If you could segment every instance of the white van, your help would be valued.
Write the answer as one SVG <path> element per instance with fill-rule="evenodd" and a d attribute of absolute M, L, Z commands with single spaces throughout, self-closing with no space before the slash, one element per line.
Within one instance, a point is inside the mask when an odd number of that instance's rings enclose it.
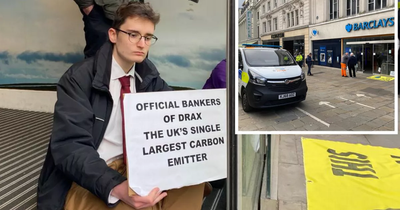
<path fill-rule="evenodd" d="M 297 63 L 292 55 L 287 51 L 277 46 L 248 44 L 239 49 L 239 73 L 238 86 L 239 96 L 241 97 L 242 107 L 245 112 L 249 112 L 255 108 L 265 108 L 297 103 L 305 100 L 308 89 L 306 82 L 306 77 L 302 69 Z"/>

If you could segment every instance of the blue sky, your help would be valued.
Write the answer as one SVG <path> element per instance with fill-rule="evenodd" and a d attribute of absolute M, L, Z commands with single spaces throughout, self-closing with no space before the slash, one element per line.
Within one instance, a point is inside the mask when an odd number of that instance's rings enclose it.
<path fill-rule="evenodd" d="M 8 30 L 1 30 L 2 43 L 0 47 L 0 84 L 39 82 L 57 82 L 63 73 L 74 63 L 83 59 L 84 38 L 82 17 L 74 1 L 56 0 L 51 1 L 45 0 L 32 0 L 23 2 L 11 0 L 2 0 L 0 4 L 0 28 Z M 211 71 L 225 56 L 226 34 L 225 29 L 226 19 L 226 1 L 201 1 L 197 4 L 189 1 L 173 0 L 164 1 L 148 0 L 156 11 L 160 13 L 161 17 L 160 23 L 157 25 L 155 33 L 159 39 L 156 44 L 151 47 L 149 58 L 154 62 L 164 79 L 171 85 L 175 85 L 196 88 L 201 88 L 209 76 Z"/>

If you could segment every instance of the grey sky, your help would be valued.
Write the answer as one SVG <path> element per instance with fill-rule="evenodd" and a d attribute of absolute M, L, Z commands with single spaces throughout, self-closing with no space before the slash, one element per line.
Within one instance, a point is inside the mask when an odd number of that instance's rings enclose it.
<path fill-rule="evenodd" d="M 243 7 L 241 5 L 243 4 L 244 0 L 238 0 L 239 3 L 238 4 L 239 8 Z"/>

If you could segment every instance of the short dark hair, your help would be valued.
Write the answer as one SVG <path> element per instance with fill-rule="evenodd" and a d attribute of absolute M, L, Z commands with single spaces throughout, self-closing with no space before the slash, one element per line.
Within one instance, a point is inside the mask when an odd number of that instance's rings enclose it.
<path fill-rule="evenodd" d="M 138 17 L 150 20 L 154 25 L 158 24 L 158 23 L 160 19 L 160 14 L 156 13 L 152 8 L 149 3 L 144 3 L 133 1 L 126 4 L 122 4 L 117 10 L 115 16 L 112 26 L 112 28 L 120 29 L 118 28 L 125 22 L 127 18 L 132 17 Z"/>

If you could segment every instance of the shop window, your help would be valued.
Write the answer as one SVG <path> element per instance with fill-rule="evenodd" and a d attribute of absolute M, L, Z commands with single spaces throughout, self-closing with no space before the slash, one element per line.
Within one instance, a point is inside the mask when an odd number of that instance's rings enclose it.
<path fill-rule="evenodd" d="M 337 19 L 339 15 L 339 4 L 338 0 L 330 0 L 330 19 Z"/>
<path fill-rule="evenodd" d="M 277 29 L 277 18 L 275 18 L 273 19 L 274 25 L 274 31 L 278 30 Z"/>
<path fill-rule="evenodd" d="M 355 15 L 359 13 L 359 4 L 360 0 L 347 0 L 347 16 Z"/>

